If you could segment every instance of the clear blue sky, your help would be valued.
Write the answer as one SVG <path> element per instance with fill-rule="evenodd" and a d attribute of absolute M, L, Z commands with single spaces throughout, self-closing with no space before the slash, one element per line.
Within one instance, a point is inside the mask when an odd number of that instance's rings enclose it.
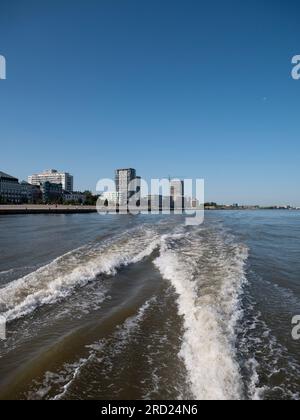
<path fill-rule="evenodd" d="M 147 178 L 168 176 L 203 177 L 206 182 L 206 199 L 228 203 L 291 204 L 300 205 L 300 111 L 300 83 L 291 78 L 291 58 L 300 52 L 299 24 L 300 5 L 298 0 L 207 1 L 187 0 L 0 0 L 0 53 L 7 58 L 7 81 L 0 81 L 0 169 L 24 179 L 30 174 L 51 168 L 69 171 L 74 175 L 76 189 L 94 189 L 99 178 L 112 176 L 116 167 L 135 167 L 140 175 Z"/>

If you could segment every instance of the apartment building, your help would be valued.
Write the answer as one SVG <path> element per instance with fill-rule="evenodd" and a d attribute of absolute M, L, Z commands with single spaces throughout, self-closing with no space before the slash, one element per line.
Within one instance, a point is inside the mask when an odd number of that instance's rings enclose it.
<path fill-rule="evenodd" d="M 39 174 L 35 174 L 28 177 L 28 182 L 33 185 L 40 185 L 46 182 L 50 182 L 52 184 L 60 184 L 62 185 L 62 189 L 68 192 L 73 192 L 73 176 L 66 172 L 60 172 L 54 169 L 50 169 L 52 170 L 47 170 Z"/>

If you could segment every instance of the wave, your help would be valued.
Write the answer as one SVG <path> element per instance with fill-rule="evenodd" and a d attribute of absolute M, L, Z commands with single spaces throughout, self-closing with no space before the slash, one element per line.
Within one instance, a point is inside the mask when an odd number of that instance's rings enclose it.
<path fill-rule="evenodd" d="M 43 399 L 62 400 L 68 397 L 68 392 L 72 393 L 72 387 L 79 378 L 83 370 L 89 368 L 94 363 L 101 365 L 106 375 L 109 375 L 112 368 L 111 358 L 120 353 L 126 346 L 139 327 L 145 316 L 148 310 L 157 300 L 156 296 L 153 296 L 140 307 L 136 314 L 126 319 L 123 324 L 118 325 L 115 331 L 110 338 L 103 339 L 91 345 L 85 347 L 88 351 L 88 355 L 73 363 L 67 363 L 57 372 L 46 372 L 41 382 L 35 381 L 33 385 L 33 389 L 26 395 L 27 399 Z"/>
<path fill-rule="evenodd" d="M 243 394 L 241 377 L 235 355 L 235 325 L 241 315 L 240 304 L 240 297 L 242 286 L 246 279 L 244 269 L 248 254 L 246 247 L 234 243 L 231 239 L 213 231 L 207 231 L 203 228 L 198 231 L 190 231 L 183 235 L 165 235 L 162 239 L 162 244 L 160 255 L 154 262 L 164 278 L 170 281 L 178 295 L 178 310 L 184 321 L 184 333 L 180 356 L 185 363 L 192 393 L 196 399 L 211 400 L 241 399 Z"/>
<path fill-rule="evenodd" d="M 299 360 L 292 355 L 287 347 L 277 339 L 273 329 L 268 323 L 260 309 L 256 298 L 252 294 L 261 293 L 265 297 L 262 281 L 268 288 L 272 288 L 273 284 L 264 280 L 259 276 L 252 272 L 256 279 L 260 280 L 258 285 L 253 284 L 253 276 L 251 283 L 246 287 L 245 294 L 246 298 L 244 304 L 247 317 L 244 317 L 238 328 L 238 351 L 240 358 L 244 376 L 249 379 L 246 385 L 246 390 L 247 398 L 254 400 L 268 399 L 273 400 L 283 399 L 300 400 L 298 381 L 300 374 L 300 367 Z M 255 287 L 259 288 L 256 292 Z"/>
<path fill-rule="evenodd" d="M 152 254 L 159 244 L 159 237 L 149 229 L 138 228 L 124 233 L 102 244 L 91 244 L 70 252 L 56 259 L 49 264 L 25 276 L 10 283 L 0 290 L 0 313 L 9 321 L 15 320 L 31 313 L 43 305 L 50 305 L 71 295 L 77 287 L 84 286 L 101 274 L 114 276 L 120 268 L 140 261 Z"/>
<path fill-rule="evenodd" d="M 100 275 L 114 276 L 119 269 L 130 264 L 134 264 L 153 254 L 156 249 L 160 249 L 160 255 L 153 261 L 163 277 L 171 283 L 177 294 L 178 313 L 183 319 L 184 329 L 179 357 L 184 363 L 187 374 L 187 381 L 191 392 L 195 399 L 208 400 L 243 399 L 243 387 L 239 366 L 236 356 L 236 325 L 242 314 L 240 307 L 240 298 L 243 285 L 246 280 L 245 267 L 248 254 L 247 248 L 235 242 L 233 238 L 218 229 L 207 227 L 190 228 L 177 225 L 171 234 L 169 226 L 166 234 L 154 229 L 143 226 L 131 230 L 98 244 L 90 244 L 68 253 L 32 273 L 12 282 L 0 290 L 0 311 L 8 321 L 13 321 L 31 313 L 44 305 L 50 305 L 73 294 L 76 288 L 85 286 Z M 53 392 L 52 382 L 57 390 L 55 399 L 63 399 L 84 368 L 98 358 L 100 363 L 107 363 L 106 371 L 109 372 L 109 359 L 102 354 L 112 355 L 120 352 L 139 323 L 150 303 L 146 302 L 135 317 L 129 319 L 116 331 L 111 347 L 101 341 L 88 348 L 88 355 L 73 364 L 65 365 L 63 371 L 56 374 L 47 372 L 43 386 L 37 391 L 36 397 L 49 397 Z M 149 395 L 156 392 L 159 385 L 155 370 L 153 376 L 153 386 L 149 391 Z"/>
<path fill-rule="evenodd" d="M 5 271 L 0 271 L 0 277 L 2 275 L 6 275 L 11 273 L 14 272 L 14 269 L 10 269 Z"/>

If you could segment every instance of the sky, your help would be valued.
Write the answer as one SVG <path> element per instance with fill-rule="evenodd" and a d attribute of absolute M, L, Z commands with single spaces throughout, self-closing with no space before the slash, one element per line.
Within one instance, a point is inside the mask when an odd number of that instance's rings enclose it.
<path fill-rule="evenodd" d="M 74 175 L 75 190 L 95 190 L 98 179 L 113 177 L 115 167 L 134 167 L 144 179 L 170 177 L 205 178 L 206 201 L 247 204 L 288 204 L 300 206 L 299 186 L 300 182 L 299 160 L 300 156 L 300 81 L 291 79 L 292 57 L 300 53 L 299 30 L 300 5 L 298 0 L 218 0 L 214 1 L 188 0 L 0 0 L 0 54 L 5 56 L 7 64 L 7 80 L 0 80 L 0 169 L 23 180 L 33 173 L 52 168 L 69 172 Z"/>

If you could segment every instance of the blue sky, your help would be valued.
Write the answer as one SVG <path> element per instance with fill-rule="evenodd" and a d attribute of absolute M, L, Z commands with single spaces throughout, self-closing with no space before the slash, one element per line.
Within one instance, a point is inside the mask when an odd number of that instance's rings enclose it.
<path fill-rule="evenodd" d="M 116 167 L 135 167 L 142 177 L 200 177 L 206 180 L 206 199 L 226 203 L 291 204 L 300 205 L 299 184 L 300 81 L 291 79 L 291 58 L 300 52 L 299 29 L 300 1 L 264 0 L 241 1 L 161 0 L 43 0 L 0 0 L 0 53 L 7 59 L 7 80 L 0 82 L 0 169 L 24 179 L 30 174 L 51 168 L 69 171 L 74 175 L 76 189 L 95 189 L 98 178 L 111 177 Z"/>

